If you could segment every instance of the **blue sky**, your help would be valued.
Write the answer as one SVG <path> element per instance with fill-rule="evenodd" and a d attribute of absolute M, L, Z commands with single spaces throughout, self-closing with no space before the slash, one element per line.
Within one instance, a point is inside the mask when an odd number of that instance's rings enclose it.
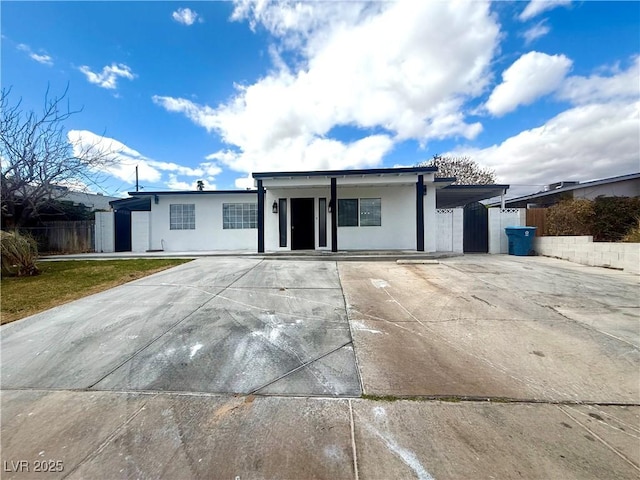
<path fill-rule="evenodd" d="M 204 179 L 207 190 L 251 187 L 250 172 L 408 166 L 441 154 L 468 155 L 483 166 L 494 169 L 500 182 L 512 184 L 511 196 L 540 190 L 545 184 L 560 180 L 587 180 L 640 171 L 640 2 L 578 2 L 562 1 L 500 2 L 247 2 L 1 2 L 2 84 L 27 109 L 40 109 L 48 85 L 52 94 L 62 94 L 68 83 L 70 107 L 83 109 L 65 123 L 69 139 L 77 145 L 97 143 L 118 159 L 104 183 L 87 185 L 93 191 L 119 196 L 134 189 L 136 164 L 145 190 L 194 189 L 197 180 Z"/>

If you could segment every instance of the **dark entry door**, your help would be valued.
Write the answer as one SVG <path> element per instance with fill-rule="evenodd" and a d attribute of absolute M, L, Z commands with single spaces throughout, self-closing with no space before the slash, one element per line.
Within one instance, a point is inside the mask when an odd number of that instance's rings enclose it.
<path fill-rule="evenodd" d="M 474 202 L 465 206 L 464 209 L 463 232 L 463 249 L 465 253 L 488 253 L 488 209 L 482 204 L 478 202 Z"/>
<path fill-rule="evenodd" d="M 314 198 L 293 198 L 291 201 L 291 246 L 292 250 L 315 249 L 314 220 Z"/>
<path fill-rule="evenodd" d="M 131 210 L 121 209 L 115 211 L 114 215 L 115 233 L 115 251 L 120 252 L 131 251 Z"/>

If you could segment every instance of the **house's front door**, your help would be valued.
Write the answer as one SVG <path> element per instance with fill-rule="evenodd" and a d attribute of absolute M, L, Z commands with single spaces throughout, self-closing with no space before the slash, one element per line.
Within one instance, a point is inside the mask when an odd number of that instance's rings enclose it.
<path fill-rule="evenodd" d="M 291 198 L 291 250 L 315 249 L 314 214 L 314 198 Z"/>

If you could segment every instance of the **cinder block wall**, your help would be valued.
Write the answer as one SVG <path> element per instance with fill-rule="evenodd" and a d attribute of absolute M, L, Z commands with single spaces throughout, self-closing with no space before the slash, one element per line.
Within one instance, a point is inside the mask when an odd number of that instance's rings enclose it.
<path fill-rule="evenodd" d="M 593 242 L 593 236 L 547 236 L 543 237 L 536 237 L 534 241 L 534 250 L 541 255 L 564 259 L 585 265 L 618 268 L 630 273 L 640 274 L 640 243 L 623 243 Z"/>

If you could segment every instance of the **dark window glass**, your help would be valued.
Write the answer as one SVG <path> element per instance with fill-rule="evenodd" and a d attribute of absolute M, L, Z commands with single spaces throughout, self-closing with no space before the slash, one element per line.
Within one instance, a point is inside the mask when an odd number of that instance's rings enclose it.
<path fill-rule="evenodd" d="M 338 226 L 358 226 L 358 199 L 338 199 Z"/>

